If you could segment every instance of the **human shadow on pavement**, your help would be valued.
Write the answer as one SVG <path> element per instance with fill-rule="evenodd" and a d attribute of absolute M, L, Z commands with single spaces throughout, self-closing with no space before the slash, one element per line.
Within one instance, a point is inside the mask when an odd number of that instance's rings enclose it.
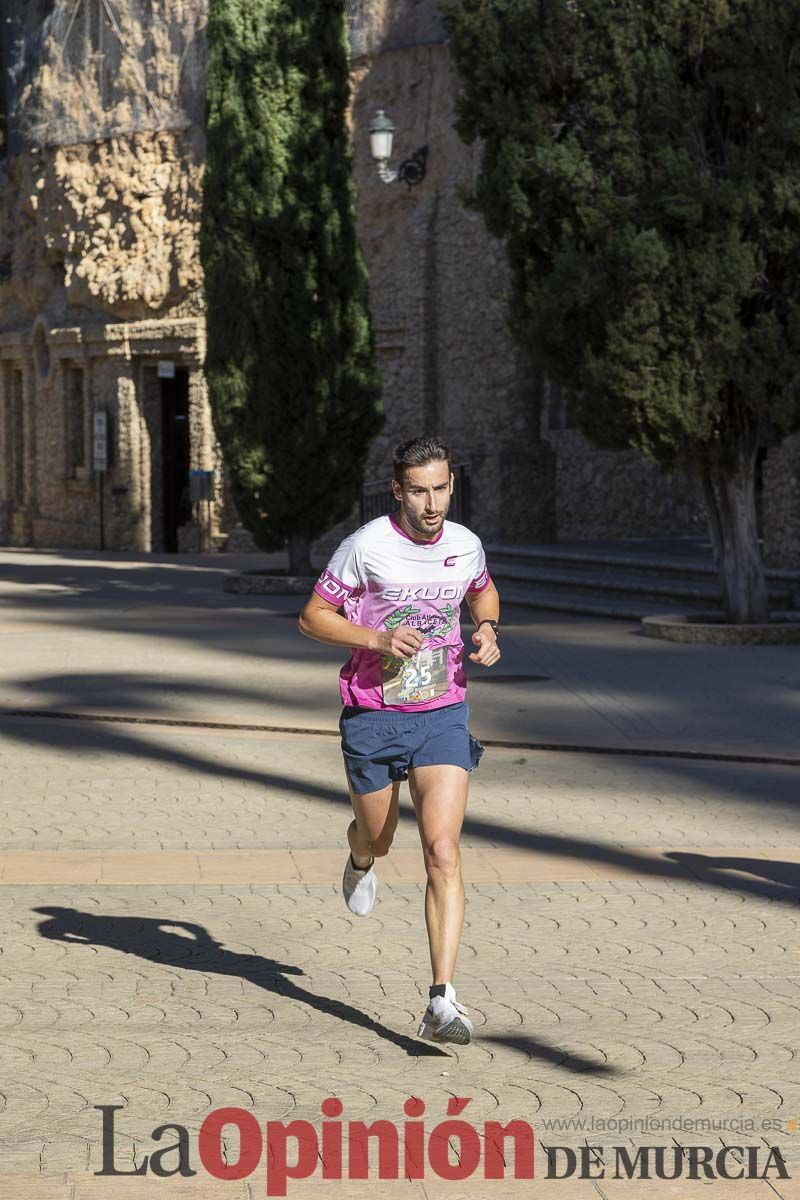
<path fill-rule="evenodd" d="M 37 930 L 42 937 L 60 941 L 106 947 L 168 966 L 237 977 L 273 993 L 304 1004 L 317 1011 L 364 1029 L 393 1044 L 412 1057 L 450 1057 L 444 1050 L 411 1037 L 397 1033 L 349 1004 L 314 994 L 293 981 L 290 977 L 304 974 L 301 968 L 290 964 L 283 964 L 264 956 L 227 950 L 199 924 L 169 918 L 104 916 L 58 906 L 41 906 L 32 910 L 49 918 L 38 923 Z M 183 929 L 191 936 L 168 932 L 169 928 Z"/>
<path fill-rule="evenodd" d="M 103 915 L 57 906 L 40 906 L 32 910 L 49 918 L 38 923 L 37 930 L 41 937 L 66 942 L 106 947 L 168 966 L 236 977 L 369 1031 L 392 1043 L 412 1057 L 451 1057 L 445 1050 L 394 1031 L 349 1004 L 311 993 L 288 977 L 305 974 L 301 968 L 262 956 L 227 950 L 199 924 L 178 919 Z M 536 1058 L 577 1071 L 616 1074 L 614 1069 L 527 1036 L 482 1035 L 479 1030 L 478 1040 L 505 1046 Z M 181 929 L 190 935 L 170 933 L 168 929 Z"/>
<path fill-rule="evenodd" d="M 484 1035 L 479 1038 L 482 1043 L 490 1043 L 516 1050 L 538 1059 L 576 1072 L 612 1075 L 621 1074 L 618 1070 L 604 1062 L 598 1062 L 562 1048 L 544 1043 L 528 1035 L 518 1034 L 508 1035 Z"/>
<path fill-rule="evenodd" d="M 667 853 L 666 857 L 691 872 L 694 877 L 703 882 L 716 885 L 727 878 L 720 872 L 734 872 L 756 877 L 747 881 L 748 890 L 766 897 L 800 901 L 800 863 L 735 856 L 714 856 L 689 852 L 675 851 Z"/>

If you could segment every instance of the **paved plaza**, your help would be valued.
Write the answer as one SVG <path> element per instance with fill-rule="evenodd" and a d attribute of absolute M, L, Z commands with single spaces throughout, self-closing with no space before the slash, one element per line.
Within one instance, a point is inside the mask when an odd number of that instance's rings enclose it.
<path fill-rule="evenodd" d="M 338 892 L 348 812 L 336 734 L 338 651 L 303 640 L 295 629 L 298 598 L 231 596 L 221 590 L 225 570 L 259 560 L 1 551 L 0 556 L 0 1091 L 0 1200 L 253 1199 L 266 1195 L 266 1158 L 248 1180 L 217 1182 L 200 1166 L 195 1138 L 206 1115 L 225 1106 L 250 1111 L 260 1124 L 305 1121 L 321 1131 L 323 1101 L 338 1097 L 342 1122 L 406 1122 L 409 1097 L 422 1100 L 427 1131 L 446 1120 L 453 1096 L 470 1099 L 462 1115 L 482 1136 L 486 1122 L 527 1121 L 536 1135 L 536 1180 L 446 1181 L 427 1168 L 423 1179 L 338 1184 L 341 1197 L 551 1197 L 573 1200 L 667 1200 L 714 1188 L 717 1200 L 800 1200 L 800 831 L 800 651 L 793 647 L 691 647 L 645 640 L 632 625 L 508 609 L 503 615 L 503 660 L 471 685 L 472 727 L 488 748 L 473 782 L 463 841 L 468 907 L 456 985 L 477 1027 L 473 1045 L 440 1049 L 414 1037 L 428 987 L 421 856 L 407 792 L 394 848 L 379 868 L 380 898 L 371 918 L 351 918 Z M 794 1179 L 734 1180 L 613 1178 L 614 1149 L 706 1147 L 759 1147 L 761 1167 L 777 1144 Z M 194 1177 L 104 1178 L 100 1106 L 116 1106 L 115 1166 L 128 1172 L 176 1138 L 153 1141 L 152 1130 L 170 1122 L 189 1130 Z M 548 1155 L 560 1167 L 586 1144 L 605 1147 L 603 1178 L 546 1178 Z M 307 1182 L 288 1181 L 289 1197 L 316 1196 L 323 1166 Z M 235 1163 L 240 1149 L 230 1132 L 225 1153 Z M 734 1175 L 743 1156 L 732 1149 L 726 1163 Z"/>

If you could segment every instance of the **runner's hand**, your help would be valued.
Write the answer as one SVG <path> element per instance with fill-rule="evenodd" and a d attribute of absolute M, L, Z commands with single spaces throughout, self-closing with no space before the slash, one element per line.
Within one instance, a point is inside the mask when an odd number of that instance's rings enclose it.
<path fill-rule="evenodd" d="M 482 626 L 472 635 L 472 641 L 478 647 L 478 651 L 469 655 L 470 660 L 481 665 L 488 666 L 494 665 L 500 658 L 500 651 L 497 644 L 497 638 L 491 626 Z"/>
<path fill-rule="evenodd" d="M 394 630 L 382 632 L 379 636 L 379 651 L 383 654 L 391 655 L 396 658 L 410 658 L 421 649 L 424 640 L 422 634 L 417 630 L 404 626 L 400 626 Z"/>

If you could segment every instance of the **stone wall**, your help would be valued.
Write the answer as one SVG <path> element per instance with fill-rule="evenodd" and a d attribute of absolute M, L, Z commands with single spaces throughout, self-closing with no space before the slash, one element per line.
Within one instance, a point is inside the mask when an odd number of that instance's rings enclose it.
<path fill-rule="evenodd" d="M 786 439 L 780 446 L 769 449 L 766 457 L 763 479 L 762 522 L 764 537 L 764 555 L 767 565 L 791 569 L 800 569 L 800 434 Z"/>
<path fill-rule="evenodd" d="M 352 57 L 356 59 L 401 47 L 440 43 L 445 41 L 444 27 L 438 4 L 429 0 L 345 0 L 345 13 L 348 24 Z"/>
<path fill-rule="evenodd" d="M 516 542 L 705 532 L 703 511 L 689 481 L 680 474 L 668 479 L 635 453 L 607 454 L 595 450 L 574 430 L 549 430 L 547 416 L 548 384 L 514 345 L 507 328 L 509 274 L 503 244 L 488 238 L 480 216 L 464 206 L 463 193 L 473 185 L 480 162 L 480 145 L 464 146 L 452 126 L 457 88 L 446 44 L 436 42 L 439 18 L 434 0 L 421 0 L 412 7 L 416 26 L 409 26 L 409 6 L 384 7 L 374 34 L 384 52 L 354 63 L 352 119 L 358 191 L 359 233 L 370 271 L 371 293 L 386 400 L 386 426 L 370 452 L 367 478 L 388 477 L 393 444 L 418 432 L 440 432 L 451 444 L 455 460 L 470 464 L 474 528 L 484 539 Z M 368 123 L 376 108 L 384 108 L 396 122 L 394 166 L 425 144 L 429 147 L 427 178 L 415 189 L 381 183 L 369 154 Z M 324 540 L 325 549 L 347 528 L 343 525 Z M 405 24 L 391 18 L 403 8 Z M 416 39 L 433 45 L 408 45 Z"/>
<path fill-rule="evenodd" d="M 556 465 L 555 502 L 559 541 L 635 537 L 705 535 L 706 523 L 701 501 L 689 479 L 683 474 L 665 475 L 634 451 L 602 451 L 595 448 L 576 430 L 548 431 L 545 437 L 554 450 Z"/>
<path fill-rule="evenodd" d="M 26 407 L 32 426 L 25 453 L 34 453 L 33 425 L 48 429 L 31 472 L 48 474 L 24 514 L 0 489 L 16 534 L 57 544 L 75 545 L 97 541 L 97 487 L 88 469 L 83 476 L 66 478 L 64 434 L 65 378 L 78 367 L 86 372 L 87 420 L 97 407 L 109 410 L 117 459 L 106 479 L 105 518 L 108 545 L 158 549 L 160 442 L 153 377 L 159 357 L 190 364 L 200 361 L 200 323 L 185 354 L 174 347 L 170 321 L 202 315 L 201 276 L 197 246 L 203 149 L 199 130 L 122 135 L 105 141 L 26 152 L 14 158 L 5 198 L 15 209 L 8 241 L 11 276 L 0 288 L 0 327 L 10 334 L 5 356 L 18 358 L 26 373 Z M 541 502 L 526 501 L 531 475 L 540 475 L 549 457 L 538 436 L 536 378 L 510 343 L 505 327 L 505 265 L 503 247 L 488 240 L 478 217 L 464 209 L 458 189 L 473 178 L 477 153 L 462 146 L 452 128 L 454 89 L 435 5 L 424 0 L 416 5 L 375 4 L 371 11 L 373 44 L 403 47 L 354 63 L 352 112 L 359 200 L 359 230 L 371 274 L 372 303 L 388 421 L 372 449 L 366 477 L 388 476 L 394 443 L 419 432 L 439 432 L 451 442 L 455 460 L 470 464 L 476 528 L 486 537 L 552 537 Z M 424 144 L 430 147 L 428 178 L 416 190 L 380 183 L 370 157 L 367 124 L 376 106 L 390 107 L 398 120 L 397 161 Z M 202 458 L 220 463 L 205 400 L 194 408 L 192 446 L 203 446 Z M 220 480 L 215 524 L 240 548 L 249 543 Z M 123 330 L 149 318 L 148 349 L 130 344 Z M 53 355 L 54 369 L 43 372 L 34 366 L 35 356 Z M 330 542 L 359 520 L 356 513 L 329 538 Z M 186 548 L 197 540 L 189 529 L 181 540 Z"/>
<path fill-rule="evenodd" d="M 219 468 L 219 459 L 201 367 L 205 348 L 201 273 L 198 250 L 203 144 L 201 131 L 194 131 L 142 133 L 95 143 L 27 151 L 9 160 L 0 179 L 0 262 L 8 264 L 0 276 L 0 536 L 11 543 L 96 548 L 100 542 L 100 493 L 102 489 L 104 541 L 110 549 L 162 550 L 158 364 L 167 360 L 189 373 L 190 467 Z M 111 461 L 101 483 L 91 470 L 91 425 L 95 412 L 108 414 Z M 195 506 L 183 544 L 197 544 L 206 512 Z M 220 479 L 211 532 L 236 519 L 222 503 Z M 20 445 L 24 467 L 14 465 Z M 22 391 L 21 418 L 14 396 Z"/>
<path fill-rule="evenodd" d="M 241 551 L 253 543 L 240 525 L 223 477 L 201 369 L 204 352 L 203 296 L 198 247 L 204 139 L 195 127 L 28 151 L 0 164 L 0 540 L 17 544 L 96 546 L 99 532 L 98 484 L 89 458 L 91 418 L 96 409 L 108 412 L 115 458 L 103 484 L 107 546 L 156 551 L 163 545 L 159 363 L 167 360 L 189 373 L 190 467 L 217 470 L 211 534 Z M 457 88 L 435 0 L 368 0 L 360 32 L 370 52 L 353 59 L 351 113 L 359 234 L 370 274 L 371 301 L 387 423 L 368 454 L 367 480 L 388 478 L 394 444 L 417 433 L 439 433 L 451 444 L 454 461 L 469 464 L 474 528 L 486 540 L 519 541 L 705 533 L 702 510 L 686 478 L 666 478 L 636 455 L 598 452 L 571 427 L 566 413 L 553 421 L 552 389 L 513 343 L 507 328 L 509 277 L 503 244 L 488 238 L 480 216 L 463 204 L 479 168 L 480 146 L 464 147 L 452 126 Z M 767 459 L 764 521 L 771 562 L 798 564 L 797 451 L 788 446 Z M 398 125 L 392 166 L 427 146 L 427 177 L 415 188 L 381 182 L 370 155 L 368 125 L 376 109 L 384 108 Z M 205 511 L 198 506 L 177 537 L 182 549 L 198 548 Z M 358 508 L 316 547 L 322 554 L 359 521 Z M 75 421 L 84 423 L 83 461 L 74 462 Z M 76 397 L 82 388 L 85 404 L 79 415 Z"/>
<path fill-rule="evenodd" d="M 466 209 L 460 192 L 474 181 L 479 149 L 464 146 L 453 129 L 455 86 L 446 45 L 434 44 L 387 51 L 354 65 L 352 118 L 358 198 L 359 235 L 369 268 L 371 301 L 384 386 L 386 424 L 370 451 L 367 479 L 388 477 L 394 444 L 417 434 L 438 432 L 450 445 L 455 462 L 469 464 L 474 528 L 485 539 L 541 540 L 555 535 L 548 503 L 540 503 L 552 457 L 539 438 L 539 378 L 513 344 L 506 327 L 508 273 L 503 245 L 489 238 L 479 215 Z M 428 146 L 427 176 L 418 187 L 381 183 L 370 155 L 368 125 L 377 108 L 384 108 L 398 124 L 393 161 L 395 167 L 423 146 Z M 419 4 L 416 11 L 424 32 L 435 13 L 435 6 Z M 389 45 L 393 37 L 391 27 L 384 32 Z"/>
<path fill-rule="evenodd" d="M 196 313 L 202 311 L 200 296 L 202 281 L 197 245 L 204 140 L 197 129 L 182 133 L 164 132 L 47 150 L 31 150 L 9 160 L 10 187 L 16 201 L 11 227 L 10 277 L 0 284 L 0 308 L 5 328 L 13 319 L 45 312 L 55 320 L 68 311 L 107 315 L 119 319 L 135 319 L 175 310 L 188 301 Z"/>

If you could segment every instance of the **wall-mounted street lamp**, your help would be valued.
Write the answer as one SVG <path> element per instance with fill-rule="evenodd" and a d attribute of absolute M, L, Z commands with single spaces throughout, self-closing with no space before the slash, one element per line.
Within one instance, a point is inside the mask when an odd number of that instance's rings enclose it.
<path fill-rule="evenodd" d="M 378 111 L 369 126 L 372 157 L 376 160 L 379 177 L 385 183 L 392 183 L 398 180 L 407 184 L 409 188 L 416 186 L 425 178 L 428 147 L 424 146 L 419 149 L 408 159 L 401 163 L 397 170 L 390 169 L 388 165 L 392 153 L 393 139 L 396 126 L 383 110 Z"/>

